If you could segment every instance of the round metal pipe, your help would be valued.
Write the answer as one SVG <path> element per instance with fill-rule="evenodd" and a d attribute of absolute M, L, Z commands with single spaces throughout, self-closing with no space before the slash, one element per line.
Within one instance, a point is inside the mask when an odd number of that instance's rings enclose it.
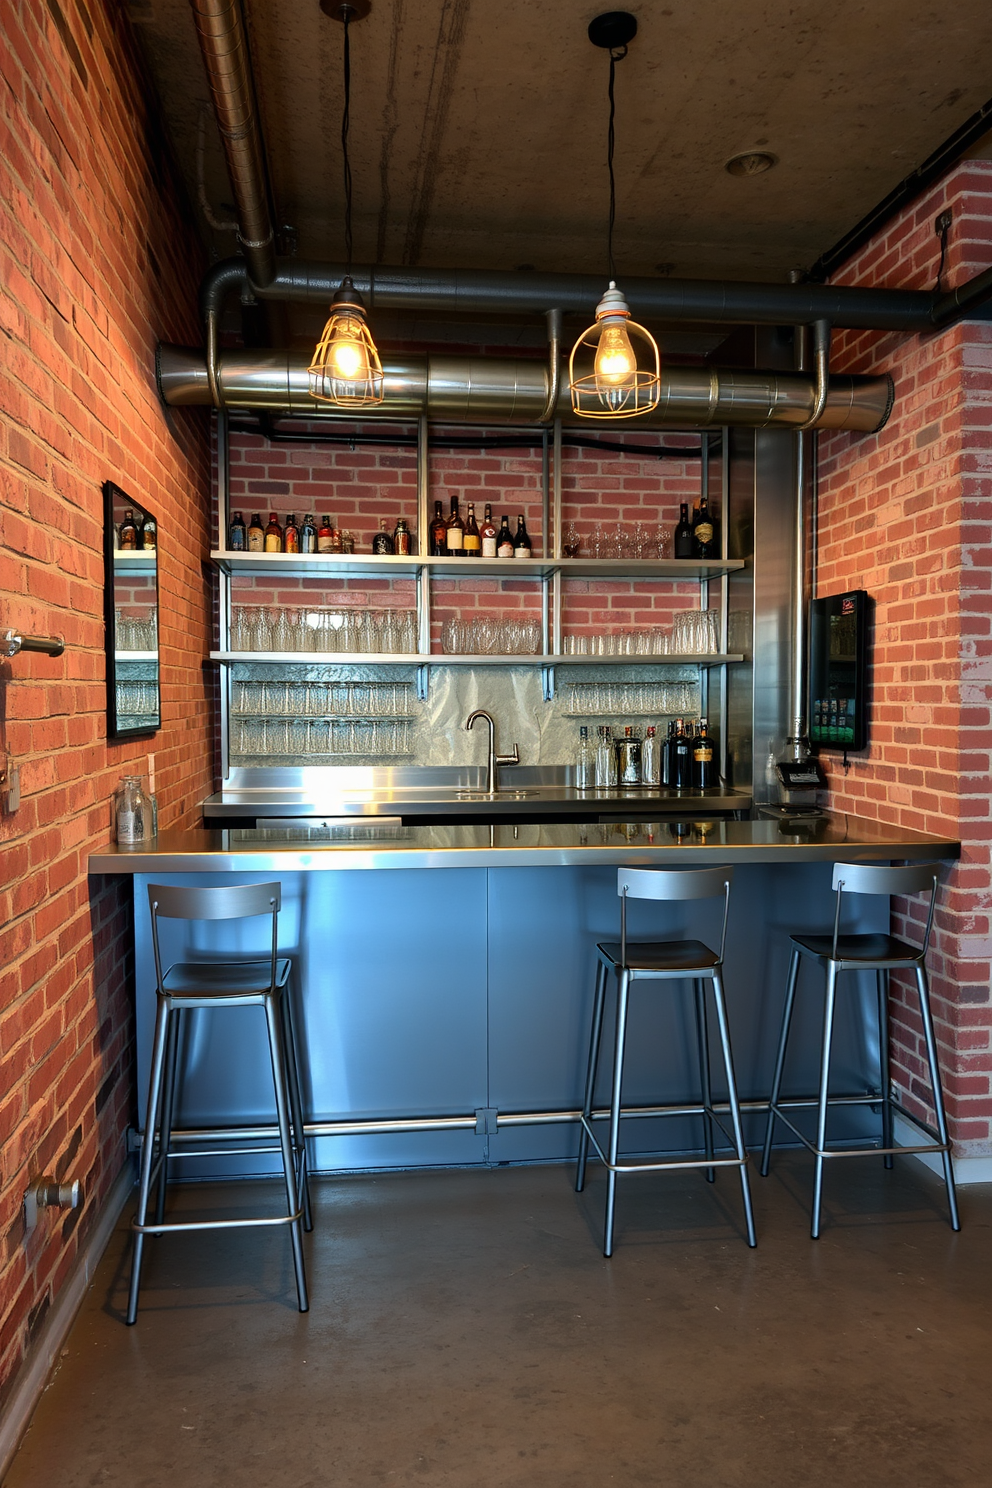
<path fill-rule="evenodd" d="M 931 292 L 801 284 L 777 284 L 743 281 L 625 278 L 622 285 L 629 304 L 642 319 L 690 322 L 754 324 L 809 324 L 824 318 L 837 327 L 887 330 L 915 333 L 931 330 L 934 298 Z M 358 266 L 350 270 L 355 284 L 371 309 L 430 309 L 468 314 L 544 315 L 550 307 L 588 317 L 603 292 L 602 279 L 587 275 Z M 253 286 L 261 298 L 325 304 L 340 285 L 346 266 L 296 259 L 278 259 L 273 279 Z M 223 277 L 227 260 L 209 270 L 201 292 L 207 300 L 225 292 Z"/>
<path fill-rule="evenodd" d="M 544 360 L 431 355 L 383 358 L 385 394 L 382 404 L 363 411 L 363 420 L 429 417 L 447 423 L 537 425 L 546 409 L 548 370 Z M 816 394 L 814 381 L 806 375 L 779 372 L 671 366 L 663 368 L 660 404 L 651 414 L 625 421 L 628 428 L 690 428 L 726 425 L 761 427 L 776 425 L 796 429 L 810 418 Z M 282 351 L 225 351 L 218 359 L 217 374 L 222 402 L 227 408 L 309 419 L 342 418 L 341 414 L 328 412 L 309 396 L 306 353 Z M 892 378 L 837 375 L 830 378 L 825 407 L 816 427 L 874 432 L 884 425 L 893 404 Z M 202 351 L 161 344 L 158 351 L 158 380 L 163 399 L 172 406 L 209 405 L 212 401 L 207 365 Z M 557 414 L 567 426 L 583 423 L 572 413 L 566 378 L 561 375 Z"/>
<path fill-rule="evenodd" d="M 215 112 L 224 147 L 228 173 L 236 204 L 240 243 L 245 255 L 244 263 L 253 283 L 260 288 L 272 282 L 276 269 L 273 227 L 247 38 L 239 0 L 190 0 Z"/>

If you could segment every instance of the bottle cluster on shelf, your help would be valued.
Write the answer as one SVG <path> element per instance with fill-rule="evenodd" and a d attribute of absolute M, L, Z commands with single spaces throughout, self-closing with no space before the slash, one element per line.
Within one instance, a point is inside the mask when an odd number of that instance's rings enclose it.
<path fill-rule="evenodd" d="M 702 493 L 698 506 L 694 507 L 690 520 L 689 503 L 680 503 L 680 517 L 673 536 L 673 554 L 675 558 L 704 560 L 719 557 L 719 548 L 716 525 L 709 509 L 707 496 Z"/>
<path fill-rule="evenodd" d="M 412 654 L 417 651 L 417 620 L 415 610 L 396 608 L 372 609 L 355 607 L 343 608 L 292 609 L 254 605 L 236 607 L 232 613 L 231 649 L 236 652 Z"/>
<path fill-rule="evenodd" d="M 474 502 L 467 503 L 467 517 L 461 518 L 458 496 L 450 498 L 450 515 L 445 519 L 441 500 L 434 500 L 434 513 L 429 530 L 429 554 L 433 557 L 470 557 L 512 559 L 530 558 L 534 552 L 523 513 L 518 513 L 516 533 L 511 533 L 508 514 L 503 514 L 498 530 L 493 521 L 491 504 L 485 504 L 482 525 L 477 522 Z"/>
<path fill-rule="evenodd" d="M 638 630 L 622 630 L 593 634 L 571 634 L 563 636 L 562 649 L 564 655 L 694 656 L 717 655 L 720 649 L 719 610 L 707 609 L 680 612 L 674 616 L 672 626 Z"/>
<path fill-rule="evenodd" d="M 285 524 L 280 523 L 278 513 L 272 512 L 267 525 L 263 527 L 260 514 L 255 513 L 247 527 L 241 511 L 234 511 L 229 524 L 227 538 L 228 549 L 233 552 L 331 554 L 354 553 L 355 539 L 352 533 L 339 529 L 327 514 L 322 517 L 318 526 L 316 515 L 305 516 L 301 524 L 297 524 L 295 514 L 289 514 Z"/>
<path fill-rule="evenodd" d="M 666 739 L 660 738 L 656 726 L 649 725 L 642 740 L 639 726 L 625 724 L 622 735 L 615 736 L 611 725 L 599 725 L 594 741 L 587 726 L 581 726 L 575 762 L 575 785 L 580 790 L 627 787 L 653 788 L 664 785 L 679 790 L 705 791 L 718 784 L 715 753 L 706 718 L 695 723 L 682 717 L 671 720 Z"/>
<path fill-rule="evenodd" d="M 124 552 L 155 551 L 157 547 L 157 524 L 151 513 L 140 513 L 136 518 L 133 509 L 126 509 L 123 520 L 113 528 L 113 542 L 115 550 Z"/>
<path fill-rule="evenodd" d="M 358 759 L 375 759 L 405 757 L 413 753 L 412 720 L 399 718 L 275 717 L 235 717 L 231 722 L 231 754 L 252 759 L 311 759 L 317 762 L 328 757 L 348 756 Z"/>

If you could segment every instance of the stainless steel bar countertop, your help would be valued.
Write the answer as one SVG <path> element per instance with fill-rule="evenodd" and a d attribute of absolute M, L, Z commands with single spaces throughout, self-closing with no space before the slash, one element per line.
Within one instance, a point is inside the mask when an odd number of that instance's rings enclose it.
<path fill-rule="evenodd" d="M 310 822 L 249 829 L 202 829 L 162 832 L 154 842 L 132 847 L 109 845 L 89 857 L 90 874 L 129 874 L 237 871 L 245 873 L 422 868 L 615 865 L 676 866 L 805 862 L 956 859 L 961 849 L 957 841 L 842 814 L 826 814 L 820 818 L 779 820 L 543 824 L 405 825 L 394 819 Z"/>

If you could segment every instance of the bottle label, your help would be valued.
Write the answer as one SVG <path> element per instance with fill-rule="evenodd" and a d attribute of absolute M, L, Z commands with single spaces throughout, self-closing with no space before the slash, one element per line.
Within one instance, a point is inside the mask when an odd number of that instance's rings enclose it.
<path fill-rule="evenodd" d="M 233 527 L 230 532 L 229 548 L 233 551 L 243 551 L 245 544 L 245 533 L 243 527 Z"/>
<path fill-rule="evenodd" d="M 708 742 L 701 745 L 697 745 L 694 751 L 694 760 L 698 763 L 708 763 L 712 761 L 713 757 L 713 747 Z"/>
<path fill-rule="evenodd" d="M 708 545 L 713 541 L 714 533 L 714 528 L 711 522 L 705 521 L 697 524 L 693 531 L 693 535 L 697 543 L 704 545 Z"/>
<path fill-rule="evenodd" d="M 295 553 L 299 551 L 299 542 L 296 530 L 290 530 L 285 534 L 284 543 L 284 551 L 288 553 Z"/>
<path fill-rule="evenodd" d="M 497 556 L 501 558 L 512 558 L 514 555 L 514 549 L 511 541 L 507 542 L 505 541 L 497 548 Z"/>
<path fill-rule="evenodd" d="M 493 558 L 497 556 L 497 546 L 495 537 L 486 537 L 482 539 L 481 552 L 481 556 L 486 557 Z"/>
<path fill-rule="evenodd" d="M 122 807 L 117 814 L 117 841 L 121 844 L 132 844 L 141 840 L 140 833 L 141 823 L 139 814 L 132 807 Z"/>
<path fill-rule="evenodd" d="M 332 535 L 329 533 L 318 537 L 317 550 L 323 553 L 332 552 Z"/>
<path fill-rule="evenodd" d="M 528 546 L 515 547 L 513 551 L 513 556 L 517 558 L 530 558 L 532 555 L 532 549 Z"/>
<path fill-rule="evenodd" d="M 278 534 L 274 533 L 270 534 L 266 533 L 264 543 L 264 551 L 278 553 L 281 549 L 280 539 Z"/>
<path fill-rule="evenodd" d="M 251 529 L 248 535 L 248 551 L 263 551 L 264 545 L 263 533 L 257 529 Z"/>
<path fill-rule="evenodd" d="M 446 535 L 446 547 L 448 551 L 463 551 L 463 532 L 459 529 L 448 529 Z"/>

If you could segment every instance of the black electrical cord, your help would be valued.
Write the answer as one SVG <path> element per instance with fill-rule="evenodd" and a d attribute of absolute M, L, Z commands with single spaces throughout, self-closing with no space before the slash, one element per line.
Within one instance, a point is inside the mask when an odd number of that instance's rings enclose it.
<path fill-rule="evenodd" d="M 351 6 L 343 6 L 343 63 L 344 97 L 341 131 L 345 204 L 344 225 L 346 259 L 349 275 L 352 267 L 353 249 L 352 226 L 352 175 L 349 156 L 350 100 L 351 71 L 350 66 L 350 38 L 349 31 Z"/>

